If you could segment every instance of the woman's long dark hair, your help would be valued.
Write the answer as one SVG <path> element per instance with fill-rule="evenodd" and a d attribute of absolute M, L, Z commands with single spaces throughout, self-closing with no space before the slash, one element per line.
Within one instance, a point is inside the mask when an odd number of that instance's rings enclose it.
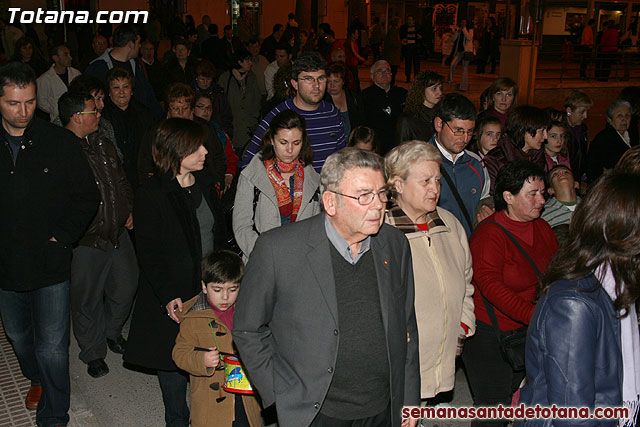
<path fill-rule="evenodd" d="M 547 291 L 553 282 L 562 279 L 579 279 L 594 271 L 601 266 L 610 267 L 616 283 L 616 297 L 613 307 L 623 311 L 622 317 L 626 316 L 629 306 L 640 296 L 640 175 L 608 171 L 589 190 L 587 194 L 578 205 L 571 219 L 568 243 L 559 250 L 548 266 L 542 278 L 539 296 Z"/>

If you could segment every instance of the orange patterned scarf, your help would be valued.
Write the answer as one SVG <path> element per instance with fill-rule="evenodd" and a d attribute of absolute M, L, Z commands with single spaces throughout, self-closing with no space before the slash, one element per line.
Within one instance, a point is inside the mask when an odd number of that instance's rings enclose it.
<path fill-rule="evenodd" d="M 301 205 L 304 179 L 304 172 L 301 162 L 298 160 L 291 164 L 282 163 L 278 161 L 277 165 L 274 159 L 264 160 L 264 163 L 267 174 L 274 188 L 277 198 L 279 210 L 280 214 L 285 217 L 290 217 L 290 222 L 295 222 Z M 286 173 L 294 171 L 294 183 L 293 202 L 291 199 L 290 190 L 282 176 L 280 170 Z"/>

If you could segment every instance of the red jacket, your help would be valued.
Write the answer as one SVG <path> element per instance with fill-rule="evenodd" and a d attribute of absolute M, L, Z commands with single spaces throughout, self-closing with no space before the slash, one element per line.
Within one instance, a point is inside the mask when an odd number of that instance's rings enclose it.
<path fill-rule="evenodd" d="M 470 238 L 470 247 L 473 263 L 473 283 L 475 287 L 474 300 L 476 319 L 487 324 L 491 324 L 481 295 L 494 305 L 500 329 L 504 331 L 514 330 L 528 324 L 534 311 L 536 287 L 538 279 L 534 270 L 528 261 L 509 239 L 502 229 L 494 224 L 481 224 Z M 556 237 L 547 222 L 539 218 L 529 222 L 520 222 L 510 219 L 504 211 L 499 211 L 486 219 L 498 222 L 511 232 L 533 260 L 542 273 L 558 248 Z"/>

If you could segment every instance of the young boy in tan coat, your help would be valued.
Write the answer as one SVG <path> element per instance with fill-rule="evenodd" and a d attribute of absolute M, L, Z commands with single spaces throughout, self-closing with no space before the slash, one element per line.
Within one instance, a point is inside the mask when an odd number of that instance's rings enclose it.
<path fill-rule="evenodd" d="M 190 374 L 191 390 L 191 426 L 196 427 L 258 427 L 262 425 L 260 404 L 254 395 L 230 393 L 224 390 L 225 378 L 224 364 L 220 354 L 237 354 L 232 338 L 234 308 L 244 268 L 241 258 L 229 251 L 219 251 L 207 255 L 202 261 L 202 293 L 185 303 L 180 318 L 180 329 L 172 355 L 176 365 Z"/>

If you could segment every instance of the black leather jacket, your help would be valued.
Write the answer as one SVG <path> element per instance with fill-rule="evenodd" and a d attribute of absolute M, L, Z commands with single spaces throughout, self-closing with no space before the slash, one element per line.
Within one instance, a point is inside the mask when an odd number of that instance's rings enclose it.
<path fill-rule="evenodd" d="M 520 402 L 528 406 L 550 406 L 554 404 L 560 407 L 617 407 L 622 405 L 622 367 L 620 322 L 616 317 L 612 300 L 593 274 L 578 280 L 563 280 L 554 282 L 537 304 L 529 328 L 526 346 L 527 386 L 521 391 Z M 526 426 L 617 426 L 617 420 L 591 419 L 532 419 L 526 421 Z M 525 426 L 524 421 L 516 421 L 515 426 Z"/>
<path fill-rule="evenodd" d="M 105 134 L 99 130 L 88 136 L 88 142 L 84 139 L 78 138 L 78 142 L 81 146 L 92 170 L 100 192 L 101 200 L 97 213 L 84 235 L 79 241 L 79 245 L 97 248 L 105 251 L 110 247 L 119 247 L 119 238 L 133 206 L 133 191 L 128 181 L 115 147 Z"/>

